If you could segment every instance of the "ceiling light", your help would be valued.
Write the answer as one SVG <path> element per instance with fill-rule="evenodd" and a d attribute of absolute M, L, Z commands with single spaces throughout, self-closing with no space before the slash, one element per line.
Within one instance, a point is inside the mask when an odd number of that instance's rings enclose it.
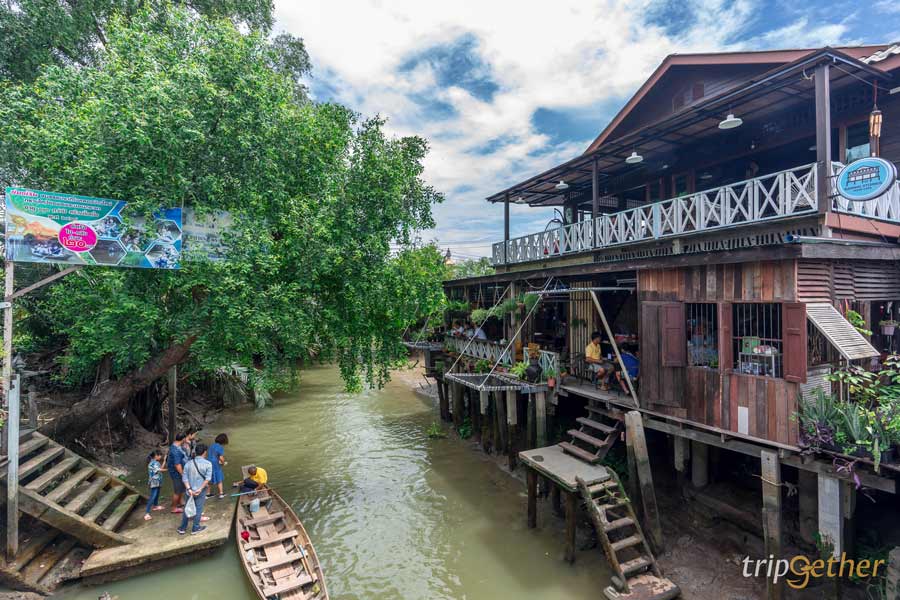
<path fill-rule="evenodd" d="M 724 130 L 728 129 L 732 129 L 740 126 L 743 122 L 741 118 L 735 117 L 733 113 L 729 113 L 727 117 L 719 123 L 718 127 Z"/>
<path fill-rule="evenodd" d="M 628 164 L 635 164 L 639 163 L 643 161 L 643 157 L 634 150 L 631 155 L 624 160 Z"/>
<path fill-rule="evenodd" d="M 712 174 L 708 172 L 705 172 L 701 174 L 699 178 L 702 180 L 707 180 L 712 179 Z"/>
<path fill-rule="evenodd" d="M 555 187 L 555 189 L 559 191 L 563 191 L 568 190 L 569 186 L 564 180 L 560 180 L 560 181 Z"/>

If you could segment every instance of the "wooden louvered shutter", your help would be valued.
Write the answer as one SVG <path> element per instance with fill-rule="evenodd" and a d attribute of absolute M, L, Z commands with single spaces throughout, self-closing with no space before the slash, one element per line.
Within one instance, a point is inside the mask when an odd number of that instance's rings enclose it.
<path fill-rule="evenodd" d="M 807 377 L 807 341 L 806 308 L 804 303 L 784 303 L 782 308 L 783 314 L 783 363 L 784 379 L 789 382 L 804 383 Z"/>
<path fill-rule="evenodd" d="M 661 338 L 661 363 L 663 367 L 686 367 L 686 348 L 687 342 L 685 330 L 686 324 L 683 303 L 667 303 L 659 306 L 659 318 Z"/>

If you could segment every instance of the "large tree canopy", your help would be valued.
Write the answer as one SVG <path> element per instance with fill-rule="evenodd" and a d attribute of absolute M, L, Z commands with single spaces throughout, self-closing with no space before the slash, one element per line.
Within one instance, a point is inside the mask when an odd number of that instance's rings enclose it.
<path fill-rule="evenodd" d="M 193 11 L 169 7 L 165 12 L 149 10 L 108 21 L 104 49 L 86 66 L 67 64 L 45 66 L 33 81 L 0 83 L 0 179 L 7 184 L 126 200 L 135 211 L 148 212 L 167 205 L 230 211 L 236 220 L 227 262 L 184 261 L 178 272 L 103 268 L 85 269 L 56 285 L 34 309 L 52 332 L 68 340 L 62 361 L 71 382 L 89 380 L 103 357 L 112 357 L 116 378 L 64 418 L 61 426 L 81 427 L 97 411 L 119 405 L 178 362 L 200 372 L 236 362 L 274 371 L 310 358 L 337 359 L 348 386 L 381 382 L 400 353 L 399 334 L 418 314 L 431 311 L 441 300 L 442 257 L 433 247 L 411 248 L 417 230 L 433 226 L 431 205 L 442 197 L 421 179 L 427 142 L 417 137 L 387 137 L 380 119 L 362 120 L 347 108 L 297 99 L 297 79 L 284 67 L 285 48 L 255 30 L 243 34 L 231 20 L 198 17 Z M 406 249 L 394 255 L 392 243 Z"/>

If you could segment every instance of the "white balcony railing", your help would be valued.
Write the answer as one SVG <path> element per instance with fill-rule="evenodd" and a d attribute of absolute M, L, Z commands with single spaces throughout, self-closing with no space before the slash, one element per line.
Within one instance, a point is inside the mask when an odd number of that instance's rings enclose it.
<path fill-rule="evenodd" d="M 817 191 L 815 163 L 676 198 L 658 202 L 537 233 L 494 244 L 492 250 L 493 264 L 518 263 L 651 240 L 683 236 L 770 220 L 776 220 L 817 211 Z"/>
<path fill-rule="evenodd" d="M 489 361 L 492 366 L 499 361 L 500 366 L 512 367 L 511 353 L 505 349 L 507 345 L 487 340 L 470 340 L 461 337 L 445 336 L 444 346 L 447 351 L 458 353 L 477 360 L 483 359 Z M 543 373 L 552 372 L 559 374 L 559 353 L 539 349 L 539 362 Z M 526 361 L 530 360 L 530 351 L 526 346 L 523 350 Z"/>

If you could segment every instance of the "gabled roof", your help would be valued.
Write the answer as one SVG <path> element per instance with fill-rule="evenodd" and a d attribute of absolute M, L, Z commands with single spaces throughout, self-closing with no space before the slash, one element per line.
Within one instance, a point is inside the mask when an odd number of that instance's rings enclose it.
<path fill-rule="evenodd" d="M 647 94 L 672 68 L 677 66 L 754 65 L 770 65 L 774 66 L 790 63 L 817 51 L 819 49 L 788 49 L 784 50 L 686 54 L 672 54 L 666 57 L 586 150 L 585 154 L 594 151 L 610 137 Z M 891 47 L 888 44 L 834 48 L 853 58 L 864 60 L 871 59 Z"/>

